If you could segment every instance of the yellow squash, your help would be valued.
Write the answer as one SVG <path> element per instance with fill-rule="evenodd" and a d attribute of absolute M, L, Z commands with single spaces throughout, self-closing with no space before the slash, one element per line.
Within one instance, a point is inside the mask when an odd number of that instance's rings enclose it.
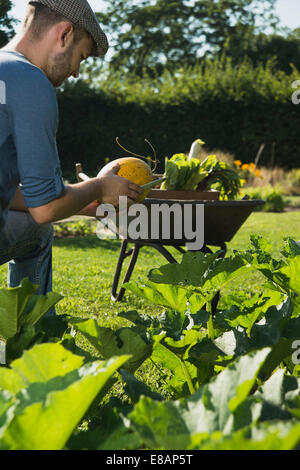
<path fill-rule="evenodd" d="M 115 160 L 109 163 L 105 168 L 110 168 L 108 167 L 117 162 L 120 166 L 119 170 L 117 174 L 122 177 L 127 179 L 132 182 L 140 186 L 149 183 L 153 181 L 153 176 L 152 171 L 149 165 L 144 161 L 138 158 L 132 157 L 124 157 Z M 138 201 L 142 201 L 149 193 L 151 189 L 146 189 Z"/>

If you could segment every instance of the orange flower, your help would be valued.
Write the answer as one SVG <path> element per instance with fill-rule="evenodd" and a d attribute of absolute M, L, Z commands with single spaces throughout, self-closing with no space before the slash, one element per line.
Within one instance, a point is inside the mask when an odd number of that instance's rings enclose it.
<path fill-rule="evenodd" d="M 242 164 L 243 163 L 239 160 L 235 160 L 234 162 L 237 167 L 240 167 Z"/>
<path fill-rule="evenodd" d="M 262 180 L 262 176 L 260 171 L 259 170 L 255 170 L 255 174 L 254 172 L 255 177 L 260 177 Z"/>
<path fill-rule="evenodd" d="M 243 170 L 249 170 L 250 168 L 249 164 L 243 164 L 241 168 Z"/>

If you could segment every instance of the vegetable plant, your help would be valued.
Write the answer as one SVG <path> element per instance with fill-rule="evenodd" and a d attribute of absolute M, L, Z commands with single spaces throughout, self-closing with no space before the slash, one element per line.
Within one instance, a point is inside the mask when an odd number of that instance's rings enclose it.
<path fill-rule="evenodd" d="M 183 255 L 181 263 L 165 265 L 149 272 L 149 281 L 142 285 L 131 281 L 125 287 L 138 295 L 166 308 L 164 312 L 154 317 L 142 315 L 135 311 L 119 313 L 134 325 L 129 328 L 122 328 L 114 333 L 111 329 L 99 327 L 95 321 L 87 320 L 74 325 L 96 348 L 104 359 L 119 352 L 133 354 L 128 364 L 134 364 L 129 370 L 132 374 L 149 357 L 153 363 L 170 371 L 171 377 L 168 382 L 168 389 L 177 397 L 193 394 L 198 387 L 239 356 L 263 347 L 271 347 L 270 352 L 261 371 L 261 379 L 270 377 L 279 364 L 292 354 L 292 343 L 298 339 L 300 328 L 299 318 L 300 308 L 299 298 L 300 290 L 297 273 L 300 269 L 299 244 L 292 239 L 288 240 L 280 260 L 273 259 L 271 255 L 271 245 L 261 237 L 252 236 L 250 249 L 235 253 L 231 258 L 219 259 L 219 252 L 206 255 L 202 253 L 187 253 Z M 251 298 L 244 292 L 234 293 L 221 299 L 222 306 L 213 313 L 212 302 L 217 292 L 238 277 L 245 276 L 253 270 L 259 270 L 266 278 L 265 290 Z"/>
<path fill-rule="evenodd" d="M 253 234 L 248 249 L 236 251 L 230 257 L 222 259 L 219 253 L 184 253 L 180 263 L 169 264 L 150 271 L 146 283 L 129 282 L 126 289 L 157 305 L 157 315 L 135 311 L 120 311 L 119 316 L 129 324 L 116 329 L 101 326 L 101 318 L 69 318 L 69 325 L 92 344 L 98 357 L 87 355 L 61 329 L 61 338 L 39 337 L 40 344 L 26 345 L 19 357 L 0 369 L 0 449 L 61 449 L 120 450 L 146 449 L 161 450 L 250 449 L 279 450 L 300 449 L 300 351 L 294 350 L 300 334 L 300 242 L 291 238 L 285 239 L 280 256 L 275 259 L 270 241 Z M 49 299 L 32 297 L 34 289 L 26 280 L 14 294 L 14 301 L 9 307 L 16 312 L 13 317 L 20 323 L 38 318 Z M 233 286 L 236 278 L 257 270 L 266 278 L 261 290 L 252 295 L 239 289 L 223 296 L 223 287 Z M 140 379 L 140 368 L 150 365 L 156 369 L 162 385 L 156 389 Z M 2 321 L 1 331 L 13 339 L 14 327 Z M 124 392 L 116 398 L 113 385 L 122 383 Z M 221 294 L 217 308 L 212 309 L 212 299 L 219 290 Z M 12 300 L 10 291 L 3 298 Z"/>

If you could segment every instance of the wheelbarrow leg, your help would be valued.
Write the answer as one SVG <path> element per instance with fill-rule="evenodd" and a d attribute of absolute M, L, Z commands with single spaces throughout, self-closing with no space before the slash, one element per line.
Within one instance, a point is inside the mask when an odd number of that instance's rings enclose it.
<path fill-rule="evenodd" d="M 135 244 L 134 248 L 126 252 L 127 247 L 129 243 L 125 240 L 123 240 L 121 248 L 120 253 L 116 270 L 112 287 L 111 294 L 111 299 L 114 301 L 121 301 L 123 298 L 125 292 L 125 288 L 121 287 L 119 294 L 117 291 L 119 283 L 121 273 L 124 260 L 129 256 L 131 256 L 131 260 L 122 283 L 123 284 L 129 281 L 136 263 L 140 249 L 139 245 Z"/>
<path fill-rule="evenodd" d="M 124 240 L 122 243 L 116 270 L 111 291 L 111 300 L 116 301 L 120 301 L 124 298 L 125 288 L 121 287 L 119 292 L 117 292 L 124 260 L 129 256 L 131 256 L 130 264 L 129 265 L 127 271 L 123 280 L 122 285 L 129 281 L 131 277 L 133 271 L 136 264 L 140 249 L 144 245 L 135 243 L 133 248 L 127 252 L 128 241 Z M 156 243 L 147 245 L 157 249 L 169 262 L 173 264 L 177 262 L 175 258 L 162 246 Z"/>

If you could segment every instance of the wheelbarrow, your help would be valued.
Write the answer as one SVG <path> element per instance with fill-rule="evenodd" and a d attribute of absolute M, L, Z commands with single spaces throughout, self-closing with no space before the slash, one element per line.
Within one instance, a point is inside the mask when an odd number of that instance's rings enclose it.
<path fill-rule="evenodd" d="M 239 200 L 222 201 L 216 200 L 194 200 L 154 199 L 150 197 L 144 200 L 143 203 L 147 210 L 148 216 L 148 225 L 151 226 L 151 205 L 167 204 L 169 207 L 175 203 L 183 206 L 190 205 L 191 209 L 192 219 L 191 223 L 194 224 L 193 218 L 197 211 L 197 205 L 204 205 L 204 243 L 201 249 L 196 251 L 201 251 L 204 253 L 212 253 L 210 246 L 217 247 L 221 250 L 220 258 L 226 257 L 227 248 L 226 244 L 232 240 L 235 235 L 254 210 L 258 207 L 266 203 L 262 200 L 251 200 L 247 199 Z M 111 299 L 114 301 L 120 301 L 123 299 L 125 292 L 124 284 L 129 282 L 138 259 L 141 248 L 148 247 L 155 249 L 170 263 L 176 263 L 177 261 L 167 248 L 172 247 L 182 254 L 186 253 L 186 244 L 192 241 L 184 236 L 184 230 L 182 230 L 182 238 L 176 238 L 172 235 L 174 227 L 170 227 L 170 235 L 166 239 L 161 226 L 163 221 L 159 221 L 158 234 L 155 239 L 151 238 L 151 234 L 143 239 L 132 239 L 128 236 L 123 238 L 113 281 L 111 292 Z M 80 182 L 89 178 L 82 172 L 81 164 L 76 164 L 77 178 Z M 124 262 L 130 256 L 129 264 L 119 290 L 119 287 L 121 274 Z M 218 301 L 218 294 L 213 303 L 213 310 L 215 309 Z M 116 228 L 116 235 L 119 236 L 118 230 Z"/>
<path fill-rule="evenodd" d="M 182 201 L 150 199 L 144 199 L 143 203 L 148 209 L 148 213 L 150 218 L 152 204 L 164 204 L 171 205 L 175 202 L 179 204 L 188 204 L 192 206 L 192 214 L 198 204 L 204 205 L 204 244 L 202 249 L 193 251 L 201 251 L 204 253 L 212 253 L 210 246 L 217 247 L 222 251 L 220 257 L 225 257 L 227 250 L 227 245 L 232 239 L 256 207 L 263 205 L 266 201 L 260 200 L 209 201 Z M 124 284 L 129 281 L 136 265 L 141 248 L 146 247 L 150 247 L 156 249 L 169 263 L 176 263 L 177 261 L 167 248 L 172 247 L 181 253 L 186 253 L 186 244 L 191 241 L 183 237 L 179 239 L 172 238 L 172 232 L 170 238 L 164 239 L 163 234 L 159 229 L 159 235 L 158 239 L 145 238 L 145 239 L 134 240 L 129 237 L 122 240 L 120 251 L 111 291 L 111 299 L 114 301 L 122 301 L 125 291 Z M 128 267 L 119 291 L 118 290 L 123 264 L 127 257 L 131 257 Z M 216 306 L 217 300 L 216 298 L 214 304 Z"/>

